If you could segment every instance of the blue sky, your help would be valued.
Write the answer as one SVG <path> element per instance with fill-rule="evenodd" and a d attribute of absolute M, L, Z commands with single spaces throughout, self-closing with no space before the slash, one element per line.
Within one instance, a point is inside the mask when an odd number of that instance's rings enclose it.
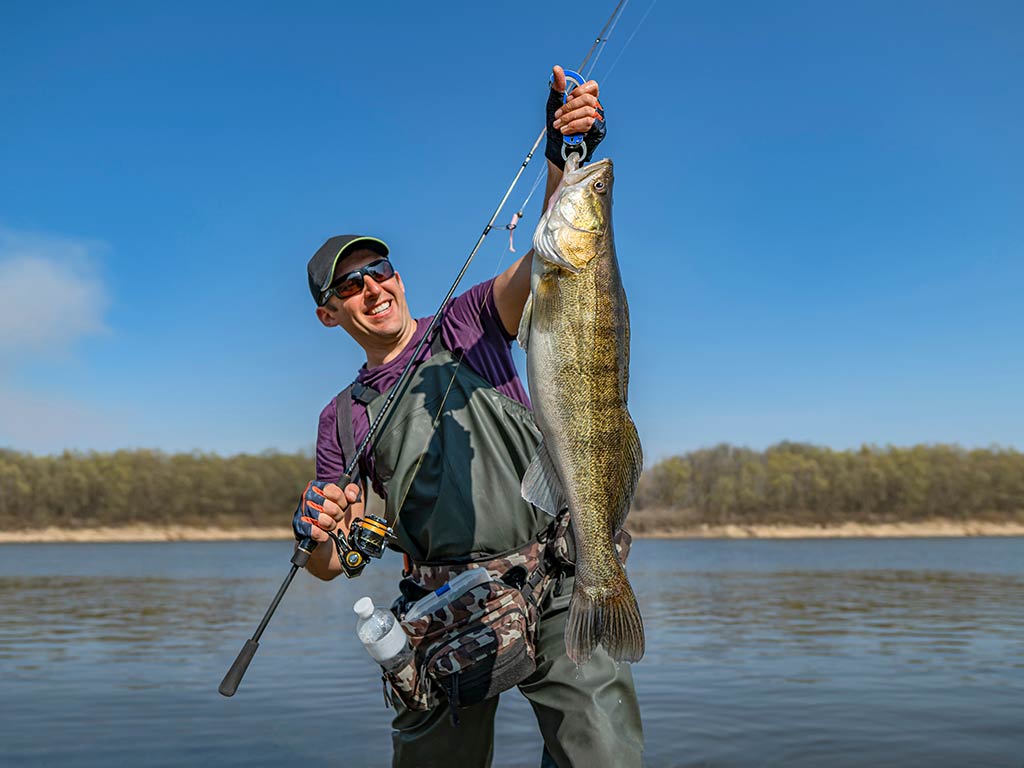
<path fill-rule="evenodd" d="M 312 449 L 318 412 L 363 362 L 355 343 L 316 322 L 303 275 L 306 259 L 329 235 L 358 230 L 387 240 L 418 315 L 433 313 L 539 129 L 551 64 L 577 65 L 615 3 L 589 4 L 554 12 L 550 3 L 51 3 L 6 1 L 0 39 L 0 445 L 39 453 L 132 447 L 221 452 Z M 935 442 L 1024 447 L 1024 44 L 1024 6 L 1015 2 L 657 2 L 642 25 L 650 0 L 632 0 L 594 70 L 608 114 L 609 134 L 601 153 L 616 160 L 615 228 L 632 314 L 631 405 L 649 461 L 722 441 L 759 448 L 786 438 L 833 446 Z M 496 232 L 480 251 L 464 287 L 508 265 L 507 238 Z M 507 221 L 542 165 L 533 163 L 501 220 Z M 535 197 L 516 241 L 521 253 L 538 218 Z"/>

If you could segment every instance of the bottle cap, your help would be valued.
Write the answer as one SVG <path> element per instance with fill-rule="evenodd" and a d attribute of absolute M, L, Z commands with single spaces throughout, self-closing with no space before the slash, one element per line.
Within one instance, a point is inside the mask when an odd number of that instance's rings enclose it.
<path fill-rule="evenodd" d="M 354 612 L 361 618 L 364 619 L 368 618 L 374 613 L 374 605 L 371 598 L 367 596 L 357 600 L 353 607 Z"/>

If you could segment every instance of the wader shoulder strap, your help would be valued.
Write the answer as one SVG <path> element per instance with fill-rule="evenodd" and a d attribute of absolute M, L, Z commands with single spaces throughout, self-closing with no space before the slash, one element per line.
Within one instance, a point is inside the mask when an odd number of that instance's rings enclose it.
<path fill-rule="evenodd" d="M 380 395 L 374 388 L 355 382 L 340 392 L 335 399 L 336 421 L 336 430 L 339 444 L 346 462 L 351 462 L 356 450 L 352 412 L 352 399 L 358 400 L 364 406 Z"/>
<path fill-rule="evenodd" d="M 346 462 L 351 462 L 356 449 L 352 421 L 352 391 L 354 384 L 341 391 L 335 399 L 336 423 L 336 430 L 339 444 Z"/>

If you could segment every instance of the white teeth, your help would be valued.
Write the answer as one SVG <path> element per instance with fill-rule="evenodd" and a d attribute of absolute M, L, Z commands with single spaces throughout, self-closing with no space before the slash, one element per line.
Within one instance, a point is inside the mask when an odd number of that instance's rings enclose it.
<path fill-rule="evenodd" d="M 370 314 L 375 315 L 379 314 L 389 309 L 391 305 L 390 301 L 384 303 L 379 305 L 372 310 Z"/>

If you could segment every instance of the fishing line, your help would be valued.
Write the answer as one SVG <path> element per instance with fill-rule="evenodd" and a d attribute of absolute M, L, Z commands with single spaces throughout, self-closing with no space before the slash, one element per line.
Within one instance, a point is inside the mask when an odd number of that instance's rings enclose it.
<path fill-rule="evenodd" d="M 612 64 L 603 76 L 603 81 L 607 82 L 608 78 L 625 51 L 636 35 L 642 25 L 653 9 L 658 0 L 652 0 L 651 4 L 637 25 Z"/>
<path fill-rule="evenodd" d="M 577 71 L 582 71 L 586 65 L 597 46 L 603 42 L 608 42 L 605 36 L 613 22 L 617 23 L 617 19 L 628 0 L 620 0 L 616 6 L 608 20 L 581 63 Z"/>
<path fill-rule="evenodd" d="M 624 0 L 620 3 L 621 11 L 615 17 L 614 21 L 611 25 L 607 32 L 607 37 L 603 31 L 596 42 L 603 42 L 587 72 L 583 73 L 585 78 L 589 79 L 590 73 L 592 73 L 606 48 L 606 44 L 611 38 L 618 23 L 628 4 L 629 0 Z"/>

